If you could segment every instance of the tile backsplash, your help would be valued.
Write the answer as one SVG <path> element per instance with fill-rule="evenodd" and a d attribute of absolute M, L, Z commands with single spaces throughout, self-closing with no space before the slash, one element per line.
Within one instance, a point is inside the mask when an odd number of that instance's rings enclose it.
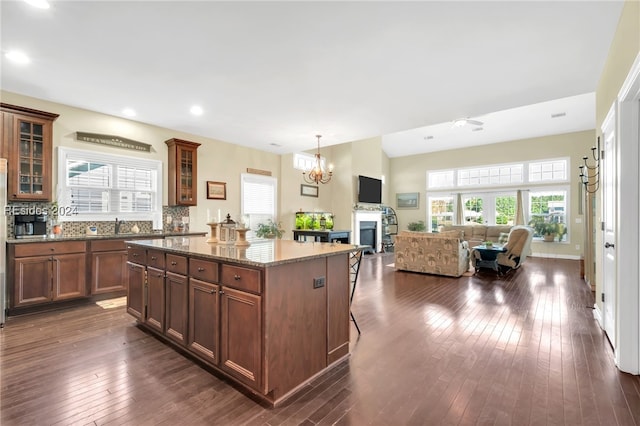
<path fill-rule="evenodd" d="M 3 213 L 7 215 L 7 234 L 8 238 L 15 238 L 13 214 L 27 214 L 45 212 L 51 212 L 53 204 L 44 202 L 20 202 L 18 203 L 8 203 L 6 211 Z M 115 219 L 116 215 L 114 214 L 114 221 L 88 221 L 60 222 L 62 229 L 62 235 L 72 237 L 85 235 L 87 226 L 96 226 L 99 234 L 110 234 L 115 232 Z M 173 232 L 183 217 L 189 217 L 189 208 L 180 206 L 163 206 L 163 218 L 162 223 L 164 232 Z M 129 233 L 134 225 L 137 225 L 140 233 L 149 233 L 154 230 L 152 221 L 125 221 L 121 226 L 120 233 Z M 51 219 L 47 224 L 47 234 L 51 234 Z M 184 224 L 183 231 L 188 232 L 188 224 Z M 167 224 L 167 218 L 171 216 L 172 220 Z"/>

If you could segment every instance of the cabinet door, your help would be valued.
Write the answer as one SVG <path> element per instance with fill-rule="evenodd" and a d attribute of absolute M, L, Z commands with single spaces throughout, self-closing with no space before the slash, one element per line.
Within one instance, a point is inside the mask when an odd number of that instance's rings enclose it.
<path fill-rule="evenodd" d="M 146 316 L 145 321 L 148 326 L 162 333 L 164 332 L 165 316 L 165 275 L 164 271 L 151 267 L 147 267 L 147 284 L 146 307 Z"/>
<path fill-rule="evenodd" d="M 170 206 L 180 205 L 185 206 L 193 206 L 197 205 L 197 148 L 201 144 L 174 138 L 164 142 L 168 145 L 168 202 Z"/>
<path fill-rule="evenodd" d="M 52 282 L 52 257 L 46 256 L 19 258 L 15 259 L 14 268 L 14 307 L 23 306 L 47 302 L 51 302 Z"/>
<path fill-rule="evenodd" d="M 74 254 L 56 255 L 53 259 L 53 300 L 63 300 L 87 296 L 86 283 L 86 256 L 83 252 Z"/>
<path fill-rule="evenodd" d="M 189 349 L 204 359 L 214 364 L 218 364 L 219 336 L 219 285 L 208 283 L 195 279 L 189 278 L 189 324 L 188 343 Z"/>
<path fill-rule="evenodd" d="M 8 196 L 9 200 L 51 200 L 51 164 L 52 142 L 51 138 L 52 124 L 50 120 L 14 114 L 12 124 L 13 129 L 10 149 L 11 153 L 11 163 L 9 169 L 9 191 Z"/>
<path fill-rule="evenodd" d="M 91 272 L 91 292 L 93 295 L 107 293 L 126 291 L 128 279 L 127 251 L 110 251 L 106 252 L 96 252 L 92 253 Z"/>
<path fill-rule="evenodd" d="M 135 263 L 127 262 L 128 275 L 127 296 L 127 312 L 137 319 L 141 321 L 144 319 L 144 312 L 145 302 L 144 298 L 145 284 L 146 278 L 145 280 L 146 271 L 144 266 Z"/>
<path fill-rule="evenodd" d="M 187 309 L 188 305 L 188 289 L 186 276 L 173 273 L 167 271 L 166 278 L 166 336 L 175 341 L 183 345 L 187 345 L 187 323 L 188 313 Z"/>
<path fill-rule="evenodd" d="M 237 290 L 224 286 L 221 295 L 221 338 L 220 351 L 221 367 L 234 377 L 246 384 L 259 389 L 262 382 L 262 346 L 261 337 L 262 333 L 261 308 L 262 301 L 261 296 Z"/>

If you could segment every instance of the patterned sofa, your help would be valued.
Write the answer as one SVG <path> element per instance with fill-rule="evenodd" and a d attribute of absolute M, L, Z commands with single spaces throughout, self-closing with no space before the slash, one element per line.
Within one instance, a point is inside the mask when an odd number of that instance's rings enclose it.
<path fill-rule="evenodd" d="M 442 232 L 457 231 L 463 231 L 462 239 L 468 242 L 470 248 L 481 244 L 486 241 L 490 241 L 501 244 L 505 244 L 512 227 L 511 225 L 488 225 L 475 224 L 471 225 L 449 225 L 442 228 Z"/>
<path fill-rule="evenodd" d="M 395 269 L 409 271 L 459 277 L 469 269 L 469 250 L 467 242 L 462 239 L 459 231 L 453 231 L 438 233 L 433 233 L 402 231 L 396 236 L 394 248 L 395 258 Z"/>

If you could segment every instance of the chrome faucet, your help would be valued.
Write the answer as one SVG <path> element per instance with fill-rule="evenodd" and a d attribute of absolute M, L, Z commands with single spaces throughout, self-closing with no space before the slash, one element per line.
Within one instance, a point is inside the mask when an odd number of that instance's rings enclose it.
<path fill-rule="evenodd" d="M 122 224 L 127 223 L 123 220 L 121 220 L 119 221 L 116 217 L 115 222 L 115 234 L 119 234 L 120 232 L 120 228 Z"/>

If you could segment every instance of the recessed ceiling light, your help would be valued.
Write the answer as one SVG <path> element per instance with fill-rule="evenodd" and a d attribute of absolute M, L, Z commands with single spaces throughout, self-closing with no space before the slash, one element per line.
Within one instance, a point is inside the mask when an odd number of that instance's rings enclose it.
<path fill-rule="evenodd" d="M 475 132 L 479 131 L 483 131 L 483 127 L 475 127 L 477 128 L 473 128 L 472 131 Z"/>
<path fill-rule="evenodd" d="M 132 117 L 136 116 L 136 112 L 134 109 L 130 108 L 124 108 L 122 112 L 125 116 Z"/>
<path fill-rule="evenodd" d="M 566 116 L 566 112 L 561 112 L 563 113 L 559 113 L 551 114 L 551 118 L 557 118 L 561 117 Z"/>
<path fill-rule="evenodd" d="M 26 64 L 30 63 L 30 60 L 28 56 L 24 53 L 20 51 L 16 50 L 13 50 L 6 53 L 5 57 L 15 63 L 20 64 Z"/>
<path fill-rule="evenodd" d="M 24 0 L 26 3 L 34 7 L 42 9 L 49 9 L 50 5 L 48 1 L 46 0 Z"/>
<path fill-rule="evenodd" d="M 434 139 L 434 136 L 430 135 L 426 136 L 425 135 L 424 140 L 429 140 Z"/>
<path fill-rule="evenodd" d="M 268 145 L 276 147 L 280 147 L 283 146 L 277 143 L 273 142 Z"/>
<path fill-rule="evenodd" d="M 190 108 L 191 115 L 192 114 L 198 116 L 202 115 L 204 111 L 203 111 L 202 107 L 195 105 Z"/>

